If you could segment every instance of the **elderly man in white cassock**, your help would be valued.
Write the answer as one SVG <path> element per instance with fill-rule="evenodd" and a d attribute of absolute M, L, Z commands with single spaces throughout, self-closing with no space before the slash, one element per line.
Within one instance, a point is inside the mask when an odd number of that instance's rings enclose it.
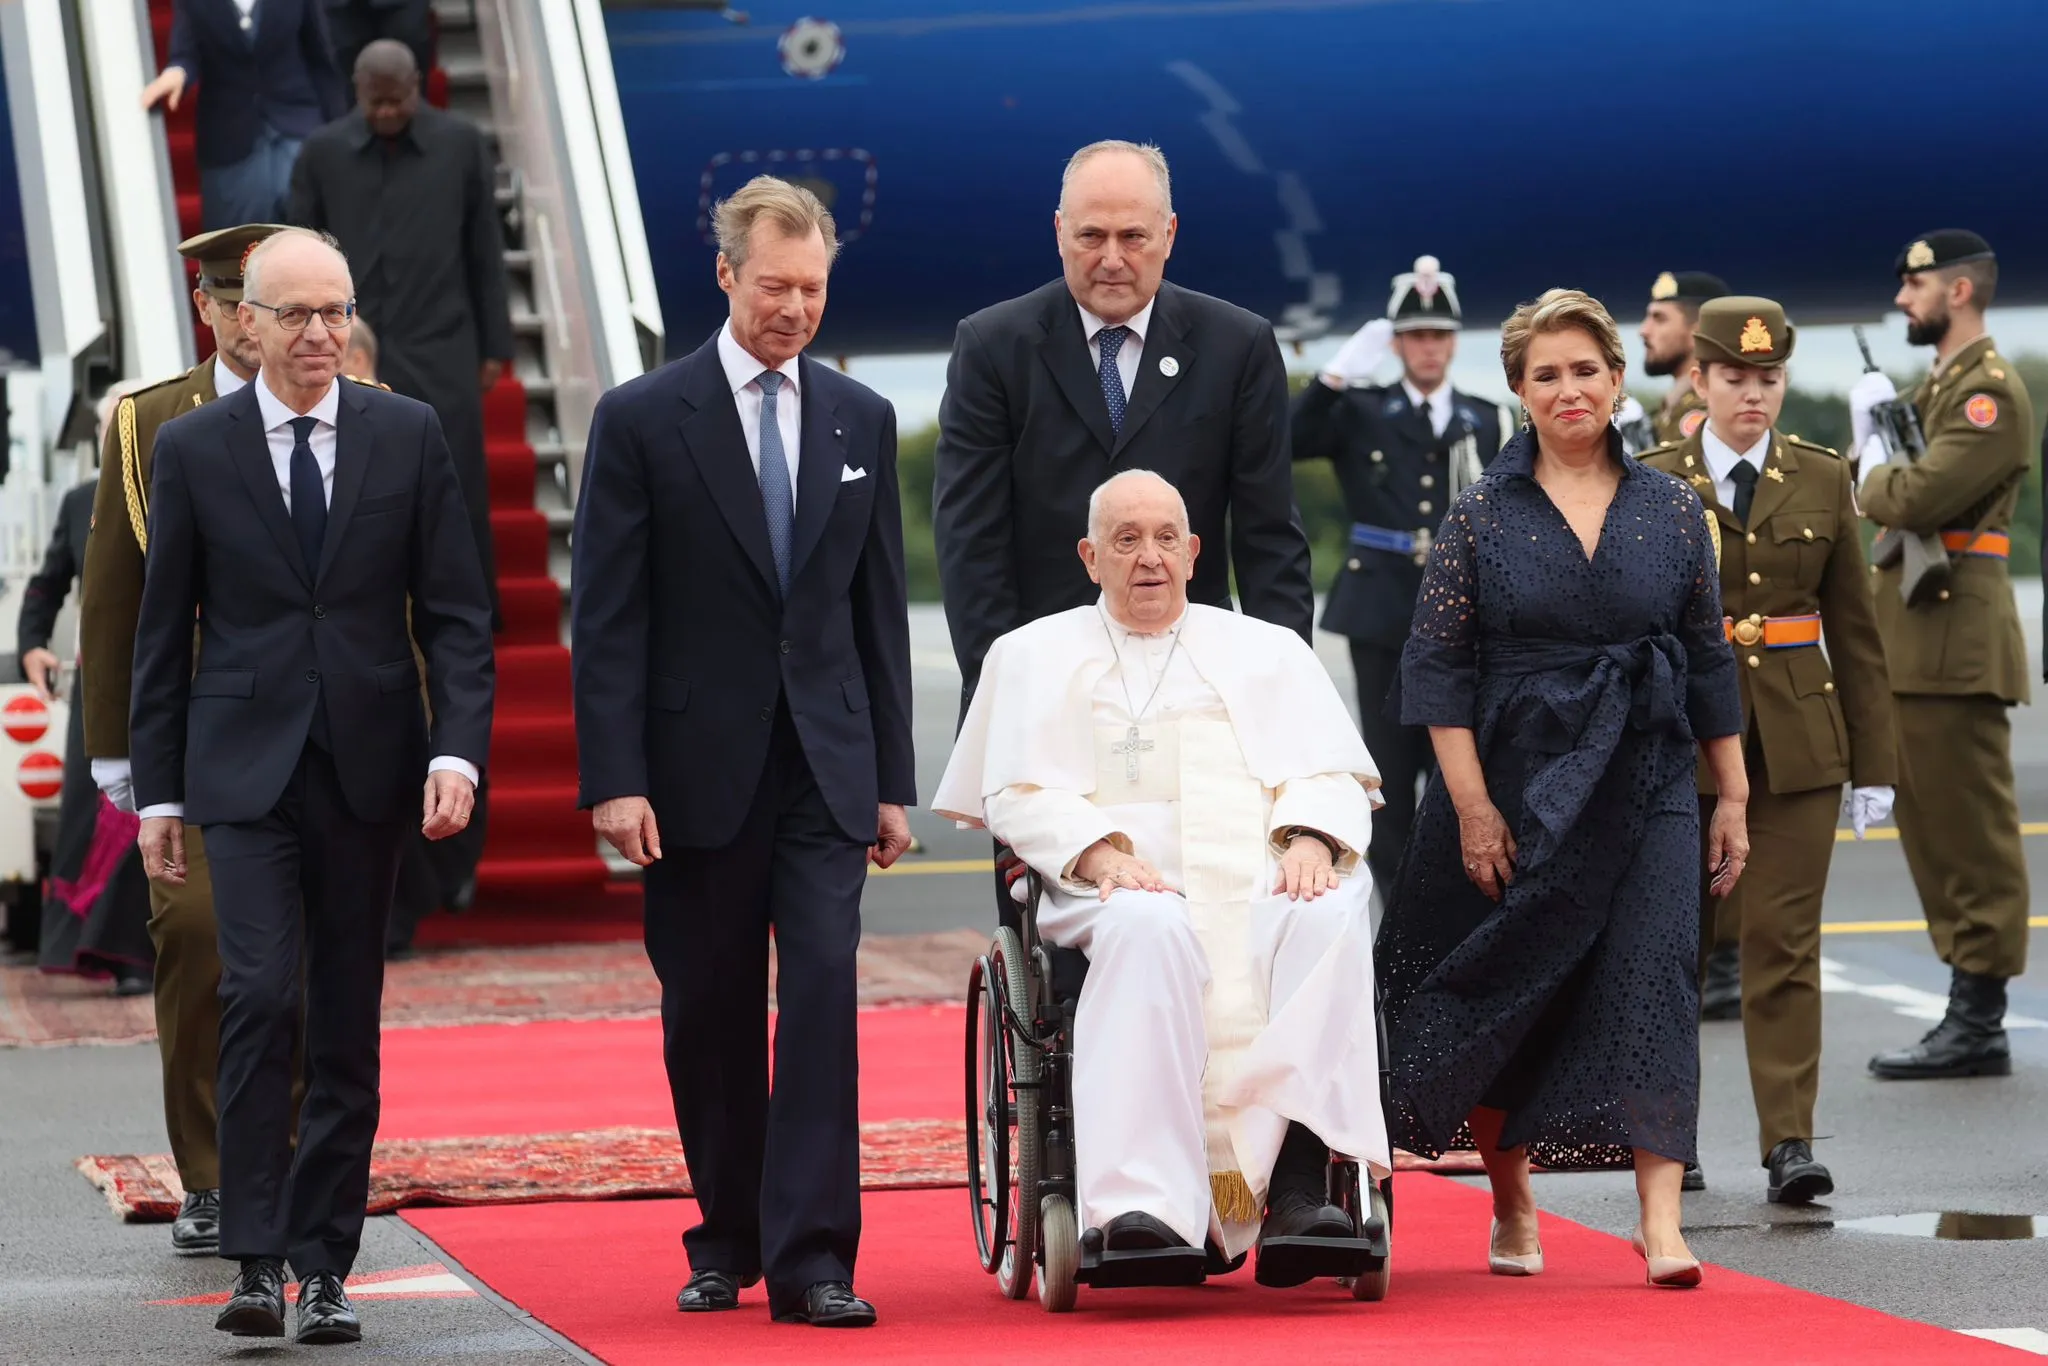
<path fill-rule="evenodd" d="M 1074 1108 L 1081 1223 L 1103 1230 L 1109 1251 L 1208 1245 L 1231 1259 L 1258 1242 L 1257 1281 L 1280 1287 L 1351 1269 L 1317 1240 L 1353 1238 L 1352 1221 L 1326 1198 L 1332 1152 L 1385 1174 L 1391 1160 L 1379 1089 L 1366 851 L 1379 776 L 1339 696 L 1313 652 L 1291 631 L 1226 610 L 1189 604 L 1186 591 L 1200 548 L 1179 493 L 1155 473 L 1119 473 L 1095 491 L 1080 555 L 1102 592 L 1099 603 L 1043 618 L 1000 638 L 991 649 L 933 809 L 966 825 L 987 827 L 1043 878 L 1038 930 L 1049 943 L 1083 950 L 1091 961 L 1075 1019 Z"/>

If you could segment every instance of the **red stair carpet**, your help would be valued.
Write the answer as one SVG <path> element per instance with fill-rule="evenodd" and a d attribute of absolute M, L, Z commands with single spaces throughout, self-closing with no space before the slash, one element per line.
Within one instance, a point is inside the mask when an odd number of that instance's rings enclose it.
<path fill-rule="evenodd" d="M 743 1291 L 740 1312 L 680 1316 L 673 1299 L 688 1270 L 677 1235 L 696 1218 L 692 1202 L 672 1200 L 409 1211 L 402 1216 L 497 1293 L 615 1366 L 694 1361 L 728 1363 L 811 1362 L 952 1365 L 964 1361 L 1114 1361 L 1120 1366 L 1186 1366 L 1190 1363 L 1416 1363 L 1420 1366 L 1535 1366 L 1539 1364 L 1857 1366 L 1874 1361 L 2009 1366 L 2036 1359 L 2012 1349 L 1713 1266 L 1698 1291 L 1650 1290 L 1641 1263 L 1624 1240 L 1546 1215 L 1541 1231 L 1550 1268 L 1539 1278 L 1520 1280 L 1487 1275 L 1484 1250 L 1490 1203 L 1486 1194 L 1435 1175 L 1398 1176 L 1392 1290 L 1381 1304 L 1354 1303 L 1328 1280 L 1284 1292 L 1257 1287 L 1248 1269 L 1194 1290 L 1082 1291 L 1073 1315 L 1049 1316 L 1033 1301 L 1007 1303 L 976 1264 L 962 1191 L 887 1192 L 865 1195 L 857 1288 L 878 1304 L 879 1325 L 868 1331 L 827 1335 L 768 1321 L 763 1286 Z"/>

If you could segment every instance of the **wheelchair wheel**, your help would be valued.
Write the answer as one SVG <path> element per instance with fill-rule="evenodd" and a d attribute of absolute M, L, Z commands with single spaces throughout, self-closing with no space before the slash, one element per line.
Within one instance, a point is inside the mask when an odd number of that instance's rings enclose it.
<path fill-rule="evenodd" d="M 1039 1190 L 1044 1170 L 1044 1135 L 1041 1122 L 1041 1054 L 1033 1042 L 1015 1037 L 1015 1020 L 1035 1028 L 1029 973 L 1030 963 L 1015 929 L 999 928 L 990 949 L 991 990 L 997 982 L 1006 987 L 1010 1010 L 1002 1022 L 1007 1063 L 1010 1073 L 1013 1167 L 1009 1185 L 1009 1240 L 996 1272 L 1000 1289 L 1007 1298 L 1019 1300 L 1029 1297 L 1039 1234 Z"/>
<path fill-rule="evenodd" d="M 1036 1272 L 1039 1298 L 1047 1313 L 1063 1313 L 1072 1311 L 1076 1300 L 1080 1250 L 1077 1217 L 1072 1203 L 1063 1195 L 1048 1195 L 1040 1208 L 1038 1233 L 1042 1244 L 1042 1263 Z"/>
<path fill-rule="evenodd" d="M 970 972 L 965 1029 L 965 1130 L 970 1198 L 978 1260 L 984 1272 L 995 1273 L 1007 1249 L 1010 1201 L 1009 1118 L 1007 1112 L 1009 1087 L 1000 1008 L 1001 990 L 988 956 L 978 958 Z"/>
<path fill-rule="evenodd" d="M 1378 1267 L 1357 1277 L 1350 1286 L 1354 1301 L 1379 1302 L 1385 1299 L 1390 1287 L 1391 1265 L 1391 1205 L 1381 1182 L 1371 1182 L 1368 1187 L 1369 1208 L 1382 1222 L 1387 1231 L 1388 1255 Z"/>

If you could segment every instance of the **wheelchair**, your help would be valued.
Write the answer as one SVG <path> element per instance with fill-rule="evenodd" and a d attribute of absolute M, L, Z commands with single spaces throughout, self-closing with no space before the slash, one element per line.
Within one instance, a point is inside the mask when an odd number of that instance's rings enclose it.
<path fill-rule="evenodd" d="M 1070 1312 L 1082 1284 L 1101 1289 L 1138 1286 L 1192 1285 L 1241 1268 L 1249 1253 L 1224 1263 L 1214 1250 L 1194 1248 L 1116 1251 L 1104 1247 L 1102 1230 L 1079 1228 L 1071 1086 L 1074 1019 L 1088 964 L 1084 953 L 1043 942 L 1037 933 L 1037 909 L 1044 889 L 1038 874 L 1029 871 L 1026 905 L 1002 897 L 1001 926 L 970 970 L 965 1017 L 965 1126 L 971 1207 L 978 1258 L 1005 1298 L 1022 1301 L 1034 1292 L 1047 1312 Z M 1356 1300 L 1378 1302 L 1388 1295 L 1393 1193 L 1391 1178 L 1362 1183 L 1360 1163 L 1333 1158 L 1328 1169 L 1329 1201 L 1352 1216 L 1355 1238 L 1334 1244 L 1349 1273 L 1335 1278 Z M 1382 1103 L 1387 1104 L 1391 1084 L 1385 1029 L 1375 993 Z"/>

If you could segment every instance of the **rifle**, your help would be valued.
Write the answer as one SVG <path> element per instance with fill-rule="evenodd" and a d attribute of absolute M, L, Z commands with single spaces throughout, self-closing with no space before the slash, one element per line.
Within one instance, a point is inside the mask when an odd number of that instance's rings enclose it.
<path fill-rule="evenodd" d="M 1916 534 L 1893 528 L 1881 528 L 1873 541 L 1872 562 L 1879 568 L 1901 564 L 1900 592 L 1908 608 L 1938 601 L 1946 594 L 1952 572 L 1952 564 L 1938 534 Z M 1896 460 L 1902 452 L 1908 462 L 1917 462 L 1926 452 L 1925 438 L 1916 409 L 1908 402 L 1896 399 L 1873 406 L 1870 416 L 1889 460 Z M 1878 371 L 1861 325 L 1851 327 L 1868 373 Z M 1860 466 L 1861 451 L 1853 465 Z"/>

